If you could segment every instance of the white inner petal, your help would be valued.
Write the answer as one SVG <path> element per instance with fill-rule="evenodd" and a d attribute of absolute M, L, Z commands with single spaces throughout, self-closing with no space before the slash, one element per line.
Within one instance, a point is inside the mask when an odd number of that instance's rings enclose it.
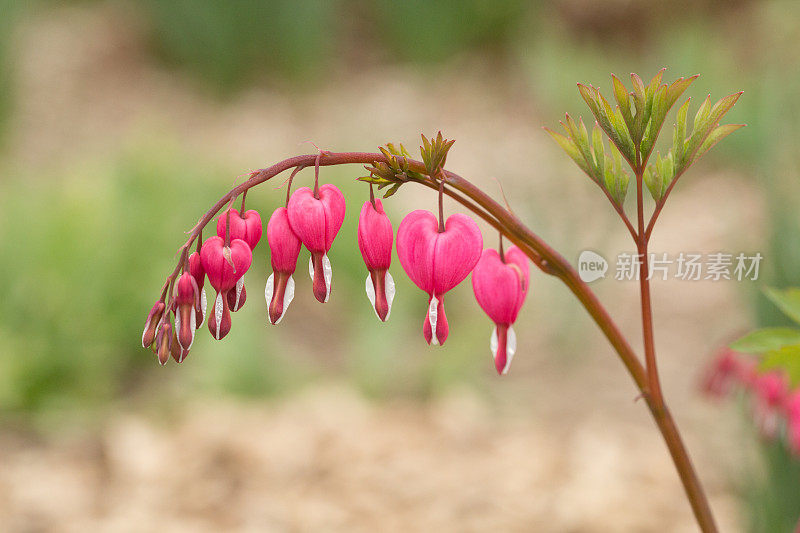
<path fill-rule="evenodd" d="M 431 327 L 432 336 L 431 345 L 439 345 L 439 343 L 436 328 L 437 328 L 438 312 L 438 299 L 433 295 L 429 305 L 428 315 L 429 323 Z"/>
<path fill-rule="evenodd" d="M 216 320 L 215 329 L 216 327 L 215 338 L 220 341 L 220 332 L 221 320 L 223 313 L 223 299 L 222 293 L 218 293 L 215 302 L 215 318 Z"/>
<path fill-rule="evenodd" d="M 243 276 L 237 281 L 236 286 L 236 298 L 235 303 L 234 310 L 238 310 L 240 304 L 239 304 L 242 291 L 242 290 L 244 286 L 244 280 Z"/>
<path fill-rule="evenodd" d="M 190 314 L 190 322 L 191 340 L 189 346 L 184 349 L 187 353 L 191 348 L 193 344 L 195 338 L 196 324 L 196 315 L 195 310 L 193 307 Z"/>
<path fill-rule="evenodd" d="M 386 270 L 385 277 L 385 285 L 386 297 L 388 308 L 386 319 L 388 321 L 391 312 L 392 304 L 396 291 L 395 283 L 390 273 Z"/>
<path fill-rule="evenodd" d="M 331 291 L 332 269 L 330 261 L 327 255 L 328 254 L 324 254 L 322 260 L 325 284 L 326 284 L 326 296 L 325 301 L 326 303 L 329 299 Z"/>
<path fill-rule="evenodd" d="M 281 314 L 276 323 L 280 323 L 280 322 L 285 315 L 288 308 L 294 297 L 295 291 L 295 283 L 291 275 L 288 280 L 286 289 L 284 294 L 283 309 Z"/>
<path fill-rule="evenodd" d="M 515 332 L 513 327 L 509 326 L 507 333 L 506 352 L 507 356 L 506 360 L 506 364 L 503 370 L 503 374 L 507 373 L 509 369 L 517 348 L 517 341 Z"/>
<path fill-rule="evenodd" d="M 181 329 L 181 324 L 180 311 L 178 310 L 175 314 L 174 325 L 175 331 L 178 338 L 178 344 L 180 345 L 179 337 Z"/>
<path fill-rule="evenodd" d="M 375 309 L 376 316 L 378 316 L 377 311 L 375 308 L 376 295 L 370 272 L 369 274 L 368 272 L 365 283 L 365 288 L 367 296 L 372 305 L 374 311 Z"/>
<path fill-rule="evenodd" d="M 269 314 L 269 309 L 273 297 L 274 289 L 274 272 L 268 278 L 265 289 L 265 298 L 267 306 L 268 314 L 268 319 L 272 324 L 272 320 Z"/>
<path fill-rule="evenodd" d="M 201 323 L 198 327 L 202 326 L 206 318 L 207 314 L 207 296 L 204 287 L 201 291 Z"/>
<path fill-rule="evenodd" d="M 309 259 L 309 275 L 313 282 L 314 276 L 314 270 L 313 259 L 311 256 Z"/>
<path fill-rule="evenodd" d="M 509 326 L 506 337 L 506 363 L 501 373 L 506 374 L 509 369 L 515 353 L 517 345 L 517 341 L 515 332 L 513 328 Z M 490 340 L 490 347 L 493 358 L 497 353 L 499 342 L 497 328 L 494 326 Z"/>

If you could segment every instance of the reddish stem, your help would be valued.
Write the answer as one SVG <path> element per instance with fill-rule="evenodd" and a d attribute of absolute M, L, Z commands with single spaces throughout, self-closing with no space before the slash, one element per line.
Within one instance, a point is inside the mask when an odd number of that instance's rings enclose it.
<path fill-rule="evenodd" d="M 642 394 L 671 454 L 701 529 L 705 532 L 717 532 L 707 500 L 676 425 L 660 394 L 660 385 L 656 386 L 657 395 L 652 394 L 651 377 L 605 308 L 567 260 L 527 227 L 513 214 L 467 180 L 449 171 L 441 170 L 438 180 L 429 176 L 421 180 L 413 180 L 440 193 L 440 213 L 444 194 L 450 196 L 479 216 L 526 253 L 543 272 L 558 277 L 578 299 L 604 334 L 618 355 Z M 388 161 L 384 154 L 359 152 L 337 153 L 326 152 L 323 160 L 322 154 L 294 156 L 253 174 L 250 179 L 228 192 L 205 214 L 191 231 L 188 241 L 181 246 L 178 264 L 165 283 L 165 292 L 177 275 L 191 245 L 205 226 L 225 204 L 237 196 L 288 169 L 315 165 L 315 190 L 319 167 L 346 164 L 369 164 Z M 645 279 L 643 285 L 643 326 L 645 330 L 646 360 L 654 359 L 652 328 L 652 314 L 650 310 L 649 282 Z M 640 253 L 647 250 L 647 232 L 643 230 L 643 211 L 640 211 L 637 244 Z M 424 175 L 426 171 L 423 162 L 407 159 L 409 169 Z M 642 171 L 637 171 L 637 197 L 639 209 L 643 209 L 641 199 Z M 641 272 L 647 272 L 646 260 L 644 260 Z"/>

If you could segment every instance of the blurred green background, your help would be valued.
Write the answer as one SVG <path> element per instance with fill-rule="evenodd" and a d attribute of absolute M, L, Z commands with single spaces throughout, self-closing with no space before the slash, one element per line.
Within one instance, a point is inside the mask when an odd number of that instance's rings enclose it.
<path fill-rule="evenodd" d="M 49 428 L 53 419 L 102 420 L 117 410 L 180 406 L 197 397 L 261 398 L 282 395 L 328 380 L 343 381 L 369 398 L 385 402 L 401 397 L 424 401 L 457 387 L 468 387 L 490 402 L 514 403 L 551 363 L 559 376 L 573 374 L 603 341 L 564 291 L 535 275 L 533 297 L 521 320 L 532 328 L 526 338 L 544 355 L 535 364 L 515 361 L 521 372 L 505 389 L 494 377 L 487 348 L 490 326 L 474 303 L 467 283 L 447 297 L 451 336 L 445 348 L 430 355 L 421 338 L 424 298 L 394 263 L 398 295 L 390 324 L 378 325 L 363 293 L 364 268 L 354 239 L 358 209 L 365 196 L 357 168 L 323 169 L 323 178 L 341 186 L 348 198 L 349 213 L 331 254 L 334 271 L 334 300 L 328 309 L 312 304 L 302 265 L 297 271 L 298 294 L 281 328 L 267 327 L 261 291 L 269 263 L 266 242 L 259 245 L 246 283 L 250 296 L 225 342 L 214 342 L 202 329 L 187 363 L 160 368 L 138 342 L 143 321 L 175 259 L 174 252 L 195 220 L 243 173 L 296 153 L 313 151 L 309 139 L 330 150 L 371 150 L 384 142 L 402 142 L 415 149 L 419 134 L 440 129 L 457 139 L 449 164 L 496 194 L 499 177 L 519 214 L 569 256 L 586 247 L 624 247 L 623 234 L 593 189 L 537 129 L 554 125 L 564 112 L 589 115 L 575 88 L 576 80 L 609 88 L 609 74 L 635 71 L 647 78 L 666 65 L 666 79 L 701 73 L 690 94 L 695 101 L 745 90 L 730 120 L 749 126 L 720 145 L 693 172 L 692 181 L 729 172 L 737 196 L 758 213 L 755 232 L 739 240 L 739 203 L 715 206 L 733 222 L 717 233 L 716 247 L 752 245 L 766 254 L 762 284 L 800 286 L 800 246 L 797 209 L 800 71 L 800 6 L 790 0 L 682 1 L 677 2 L 470 0 L 417 1 L 311 0 L 0 1 L 0 278 L 6 283 L 0 313 L 0 411 L 7 424 Z M 760 298 L 756 285 L 726 287 L 726 303 L 741 309 L 731 323 L 711 318 L 697 326 L 705 344 L 694 348 L 695 371 L 708 350 L 748 323 L 780 320 Z M 773 490 L 799 494 L 800 479 L 786 478 L 777 489 L 756 460 L 755 475 L 727 480 L 739 496 Z M 796 500 L 754 517 L 752 531 L 777 531 L 796 520 Z M 436 201 L 421 191 L 402 191 L 390 208 L 396 228 L 402 213 L 417 207 L 433 209 Z M 275 182 L 247 196 L 265 221 L 283 197 Z M 787 460 L 770 447 L 767 462 L 780 471 Z M 584 205 L 586 216 L 571 217 L 560 205 Z M 600 295 L 612 296 L 615 284 L 603 281 Z M 697 211 L 682 213 L 681 219 L 704 221 Z"/>

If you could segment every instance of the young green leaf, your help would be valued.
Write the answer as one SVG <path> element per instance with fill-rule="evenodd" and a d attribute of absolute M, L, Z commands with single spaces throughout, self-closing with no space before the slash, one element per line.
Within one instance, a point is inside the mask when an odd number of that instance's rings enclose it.
<path fill-rule="evenodd" d="M 800 289 L 796 288 L 791 288 L 782 290 L 771 288 L 765 290 L 766 296 L 785 314 L 795 322 L 800 324 Z"/>
<path fill-rule="evenodd" d="M 800 381 L 800 345 L 791 345 L 766 352 L 759 366 L 760 370 L 764 371 L 773 370 L 781 370 L 788 376 L 791 386 L 796 386 Z"/>
<path fill-rule="evenodd" d="M 701 156 L 723 139 L 735 131 L 745 126 L 742 124 L 727 124 L 717 126 L 706 139 L 698 150 L 695 159 L 699 158 Z"/>
<path fill-rule="evenodd" d="M 595 179 L 591 170 L 577 145 L 569 138 L 546 127 L 544 129 L 578 166 L 588 175 L 594 180 Z"/>
<path fill-rule="evenodd" d="M 772 350 L 776 350 L 785 346 L 800 344 L 800 330 L 788 328 L 764 328 L 749 333 L 730 344 L 731 349 L 745 353 L 753 353 L 760 354 Z"/>

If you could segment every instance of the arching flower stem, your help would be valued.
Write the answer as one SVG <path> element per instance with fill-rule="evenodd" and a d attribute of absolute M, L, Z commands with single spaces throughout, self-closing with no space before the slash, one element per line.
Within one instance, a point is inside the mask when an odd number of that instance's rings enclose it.
<path fill-rule="evenodd" d="M 662 398 L 654 401 L 644 366 L 617 325 L 589 286 L 581 280 L 571 263 L 530 229 L 513 213 L 501 205 L 469 181 L 454 173 L 442 169 L 436 178 L 427 175 L 425 166 L 422 162 L 405 158 L 410 169 L 427 177 L 421 180 L 410 179 L 406 182 L 415 182 L 440 192 L 440 202 L 445 193 L 480 217 L 518 247 L 544 272 L 560 279 L 576 297 L 601 330 L 617 353 L 647 404 L 669 450 L 702 531 L 717 531 L 703 490 L 673 418 Z M 191 246 L 200 235 L 202 230 L 228 202 L 256 186 L 289 169 L 294 169 L 288 181 L 290 187 L 292 179 L 301 168 L 315 165 L 315 190 L 317 186 L 319 167 L 352 164 L 388 163 L 388 157 L 381 153 L 359 152 L 323 152 L 316 154 L 298 155 L 279 162 L 267 168 L 254 172 L 248 180 L 230 190 L 209 209 L 189 233 L 189 238 L 178 250 L 180 257 L 174 270 L 166 280 L 162 295 L 171 294 L 172 283 L 180 272 Z M 640 233 L 642 238 L 649 234 L 646 230 Z"/>

